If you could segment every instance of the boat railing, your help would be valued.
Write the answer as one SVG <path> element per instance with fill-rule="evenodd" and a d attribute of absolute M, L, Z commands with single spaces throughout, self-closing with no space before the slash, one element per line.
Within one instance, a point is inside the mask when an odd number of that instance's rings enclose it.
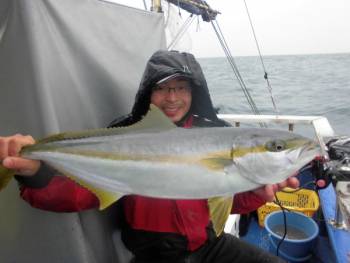
<path fill-rule="evenodd" d="M 312 126 L 316 137 L 322 149 L 323 155 L 327 158 L 327 154 L 325 142 L 325 138 L 335 136 L 335 133 L 329 122 L 327 118 L 322 116 L 306 116 L 284 115 L 257 115 L 235 114 L 219 114 L 218 117 L 228 122 L 237 127 L 241 126 L 242 123 L 250 124 L 255 123 L 278 124 L 287 126 L 289 131 L 294 131 L 294 126 L 299 124 Z"/>

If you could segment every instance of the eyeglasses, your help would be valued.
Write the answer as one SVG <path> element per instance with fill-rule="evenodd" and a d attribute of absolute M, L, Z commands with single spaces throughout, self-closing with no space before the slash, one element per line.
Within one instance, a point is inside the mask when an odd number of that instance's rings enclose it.
<path fill-rule="evenodd" d="M 158 86 L 153 87 L 152 92 L 156 94 L 164 96 L 171 92 L 172 91 L 177 94 L 180 95 L 187 94 L 191 92 L 191 87 L 186 85 L 176 86 L 178 87 L 172 87 L 160 86 L 156 85 Z"/>

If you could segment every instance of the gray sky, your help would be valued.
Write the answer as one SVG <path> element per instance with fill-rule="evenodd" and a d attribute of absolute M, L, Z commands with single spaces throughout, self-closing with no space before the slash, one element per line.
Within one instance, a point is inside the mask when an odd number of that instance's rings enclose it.
<path fill-rule="evenodd" d="M 262 55 L 281 54 L 304 54 L 327 53 L 341 53 L 350 52 L 350 0 L 246 0 L 260 47 Z M 258 54 L 243 0 L 206 0 L 212 8 L 221 12 L 217 19 L 233 55 L 237 56 L 252 55 Z M 190 31 L 191 41 L 187 49 L 199 57 L 212 57 L 224 55 L 210 23 L 201 22 L 198 30 L 196 19 L 192 25 Z M 143 7 L 143 1 L 131 0 L 114 0 L 123 3 L 131 3 L 135 6 Z M 182 14 L 183 20 L 189 15 L 184 10 Z"/>

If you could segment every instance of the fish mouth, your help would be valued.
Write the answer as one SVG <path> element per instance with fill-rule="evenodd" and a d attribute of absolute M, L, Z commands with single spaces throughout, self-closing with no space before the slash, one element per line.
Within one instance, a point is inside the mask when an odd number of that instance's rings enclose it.
<path fill-rule="evenodd" d="M 288 150 L 288 154 L 286 156 L 291 165 L 295 165 L 301 162 L 303 162 L 305 166 L 307 164 L 317 157 L 321 155 L 321 150 L 319 146 L 319 145 L 314 142 L 307 142 L 301 147 L 297 147 L 293 149 Z"/>
<path fill-rule="evenodd" d="M 252 182 L 260 184 L 268 184 L 280 182 L 286 179 L 300 169 L 309 163 L 319 155 L 320 155 L 320 149 L 316 143 L 305 142 L 304 144 L 279 152 L 261 152 L 251 153 L 239 158 L 232 158 L 232 162 L 239 174 Z"/>
<path fill-rule="evenodd" d="M 321 154 L 321 150 L 319 145 L 313 142 L 309 142 L 305 144 L 304 147 L 302 147 L 300 151 L 299 156 L 303 157 L 312 156 L 316 157 L 316 156 Z"/>

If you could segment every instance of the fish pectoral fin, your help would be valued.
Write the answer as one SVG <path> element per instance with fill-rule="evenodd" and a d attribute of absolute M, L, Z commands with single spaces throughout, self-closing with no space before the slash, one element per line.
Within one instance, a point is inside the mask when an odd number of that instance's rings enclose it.
<path fill-rule="evenodd" d="M 208 158 L 202 159 L 201 158 L 200 163 L 210 170 L 212 170 L 216 171 L 224 169 L 224 167 L 228 166 L 228 165 L 232 164 L 232 159 L 230 158 L 226 158 L 215 157 L 211 158 Z"/>
<path fill-rule="evenodd" d="M 104 190 L 99 189 L 95 187 L 87 187 L 88 189 L 96 195 L 99 200 L 99 210 L 102 210 L 106 208 L 120 199 L 123 195 L 123 194 L 109 192 Z"/>
<path fill-rule="evenodd" d="M 14 171 L 6 168 L 1 165 L 0 166 L 0 191 L 6 187 L 13 177 L 14 177 L 15 173 Z"/>
<path fill-rule="evenodd" d="M 106 208 L 114 203 L 120 199 L 124 194 L 118 193 L 113 193 L 99 188 L 76 177 L 72 175 L 67 173 L 62 173 L 77 183 L 90 191 L 96 195 L 96 196 L 99 200 L 99 210 L 102 210 Z"/>

